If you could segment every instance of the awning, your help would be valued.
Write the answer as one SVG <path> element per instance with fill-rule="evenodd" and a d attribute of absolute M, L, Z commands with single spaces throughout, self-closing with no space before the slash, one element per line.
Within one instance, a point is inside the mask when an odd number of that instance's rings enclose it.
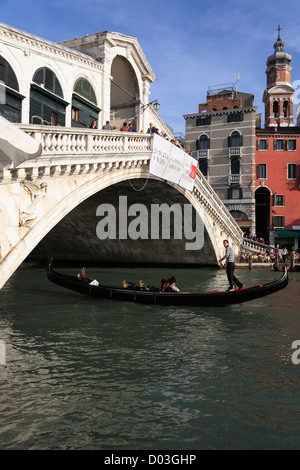
<path fill-rule="evenodd" d="M 41 144 L 21 130 L 15 125 L 0 116 L 0 170 L 7 168 L 12 168 L 16 167 L 26 160 L 34 159 L 41 155 L 42 151 Z"/>
<path fill-rule="evenodd" d="M 278 237 L 283 238 L 296 238 L 300 237 L 300 231 L 294 230 L 276 230 L 276 233 Z"/>

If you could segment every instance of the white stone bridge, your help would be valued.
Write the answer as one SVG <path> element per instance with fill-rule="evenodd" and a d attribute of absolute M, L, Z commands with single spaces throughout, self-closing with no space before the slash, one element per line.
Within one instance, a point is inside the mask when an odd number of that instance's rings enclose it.
<path fill-rule="evenodd" d="M 97 252 L 99 248 L 98 259 L 109 262 L 117 261 L 147 263 L 157 263 L 215 264 L 224 251 L 222 241 L 227 238 L 237 254 L 243 242 L 242 232 L 219 198 L 198 170 L 193 192 L 185 190 L 178 186 L 157 178 L 149 174 L 149 163 L 151 158 L 153 138 L 150 134 L 129 133 L 72 128 L 29 125 L 20 125 L 21 129 L 41 143 L 43 151 L 40 157 L 34 160 L 28 160 L 17 167 L 0 171 L 0 288 L 4 285 L 17 268 L 35 248 L 40 253 L 68 259 L 67 248 L 75 250 L 74 259 L 97 260 Z M 133 203 L 137 198 L 145 203 L 158 202 L 179 203 L 191 203 L 203 221 L 205 228 L 205 246 L 199 251 L 184 252 L 183 245 L 159 240 L 126 240 L 126 247 L 118 240 L 95 240 L 95 233 L 87 232 L 89 201 L 94 198 L 94 205 L 92 209 L 93 220 L 96 221 L 96 208 L 100 202 L 109 202 L 115 199 L 118 194 L 124 194 L 124 187 L 127 194 L 131 193 Z M 91 227 L 91 231 L 95 232 L 95 222 Z M 62 220 L 69 222 L 61 225 Z M 88 245 L 93 246 L 89 252 Z"/>

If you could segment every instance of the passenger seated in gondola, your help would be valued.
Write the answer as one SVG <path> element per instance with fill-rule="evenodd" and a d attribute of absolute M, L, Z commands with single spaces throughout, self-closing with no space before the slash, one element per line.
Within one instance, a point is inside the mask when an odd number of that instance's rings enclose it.
<path fill-rule="evenodd" d="M 163 288 L 163 292 L 180 292 L 179 288 L 176 285 L 176 281 L 175 277 L 171 277 L 171 278 L 167 280 Z"/>
<path fill-rule="evenodd" d="M 159 291 L 163 291 L 163 289 L 166 283 L 167 282 L 165 278 L 162 278 L 161 281 L 159 288 Z"/>
<path fill-rule="evenodd" d="M 134 283 L 133 283 L 129 281 L 123 280 L 123 288 L 128 289 L 134 289 L 134 285 L 135 287 Z"/>
<path fill-rule="evenodd" d="M 86 274 L 84 266 L 79 274 L 78 272 L 77 278 L 82 280 L 86 278 Z"/>

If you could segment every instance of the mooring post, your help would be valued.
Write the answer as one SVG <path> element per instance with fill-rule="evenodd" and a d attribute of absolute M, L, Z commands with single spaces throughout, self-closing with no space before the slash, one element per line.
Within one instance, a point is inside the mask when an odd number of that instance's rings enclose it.
<path fill-rule="evenodd" d="M 250 254 L 249 259 L 249 270 L 252 270 L 252 257 Z"/>
<path fill-rule="evenodd" d="M 295 263 L 295 249 L 294 245 L 291 249 L 290 254 L 290 270 L 292 271 L 294 269 Z"/>

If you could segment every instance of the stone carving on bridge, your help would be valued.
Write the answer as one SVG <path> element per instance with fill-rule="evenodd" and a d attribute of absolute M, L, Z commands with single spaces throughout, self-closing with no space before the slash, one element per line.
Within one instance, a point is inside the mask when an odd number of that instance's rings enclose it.
<path fill-rule="evenodd" d="M 24 180 L 20 183 L 29 195 L 31 200 L 31 204 L 27 208 L 20 212 L 19 221 L 19 226 L 31 227 L 35 220 L 39 217 L 39 213 L 41 209 L 41 203 L 46 196 L 47 190 L 47 183 L 43 182 L 39 185 L 28 180 Z"/>

